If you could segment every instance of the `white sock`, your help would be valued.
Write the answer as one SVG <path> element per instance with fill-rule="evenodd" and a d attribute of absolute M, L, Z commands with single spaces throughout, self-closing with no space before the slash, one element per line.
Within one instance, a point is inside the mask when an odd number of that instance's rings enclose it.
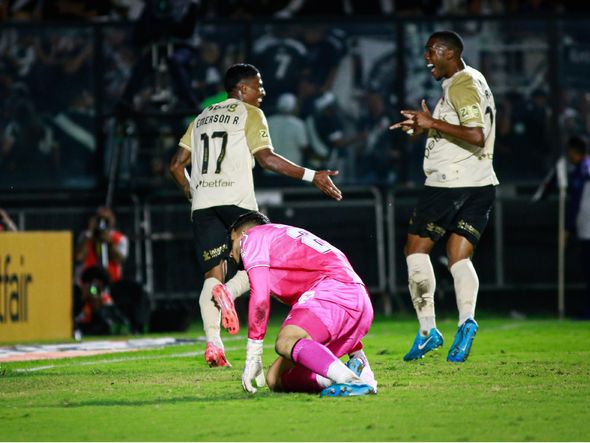
<path fill-rule="evenodd" d="M 203 322 L 203 326 L 207 342 L 213 343 L 214 345 L 223 349 L 223 344 L 221 340 L 220 333 L 221 312 L 212 299 L 212 290 L 214 286 L 221 283 L 217 278 L 207 278 L 204 282 L 199 299 L 199 303 L 201 315 Z"/>
<path fill-rule="evenodd" d="M 335 383 L 331 380 L 318 374 L 315 374 L 317 383 L 321 386 L 319 387 L 325 388 Z"/>
<path fill-rule="evenodd" d="M 436 327 L 434 303 L 434 295 L 436 284 L 435 274 L 428 254 L 422 253 L 417 253 L 406 256 L 408 270 L 409 289 L 412 300 L 420 325 L 420 331 L 423 336 L 427 336 L 431 329 Z"/>
<path fill-rule="evenodd" d="M 329 379 L 331 379 L 334 383 L 338 384 L 343 383 L 360 382 L 360 378 L 340 360 L 336 359 L 328 368 L 327 374 Z"/>
<path fill-rule="evenodd" d="M 232 295 L 234 300 L 238 297 L 249 291 L 250 287 L 248 276 L 246 271 L 238 271 L 235 276 L 228 280 L 225 284 L 230 291 Z"/>
<path fill-rule="evenodd" d="M 370 366 L 369 361 L 366 355 L 362 349 L 354 352 L 348 355 L 352 358 L 358 358 L 362 359 L 365 365 L 360 375 L 362 382 L 369 385 L 376 389 L 377 389 L 377 382 L 374 376 L 374 374 Z"/>
<path fill-rule="evenodd" d="M 456 300 L 459 313 L 459 325 L 463 324 L 468 318 L 474 319 L 475 315 L 475 309 L 479 284 L 478 276 L 470 259 L 464 259 L 455 263 L 450 269 L 452 275 L 454 280 L 454 285 L 456 296 Z"/>

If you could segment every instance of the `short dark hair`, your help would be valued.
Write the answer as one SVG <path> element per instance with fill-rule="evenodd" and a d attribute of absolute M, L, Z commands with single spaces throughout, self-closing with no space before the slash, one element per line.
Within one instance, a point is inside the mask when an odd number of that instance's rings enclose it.
<path fill-rule="evenodd" d="M 250 64 L 243 63 L 239 63 L 231 66 L 226 72 L 224 80 L 224 87 L 226 92 L 229 93 L 234 90 L 238 83 L 245 79 L 257 76 L 259 74 L 259 70 L 254 66 Z"/>
<path fill-rule="evenodd" d="M 457 51 L 459 56 L 462 54 L 464 47 L 463 39 L 461 38 L 459 34 L 453 31 L 440 31 L 433 33 L 428 40 L 432 39 L 440 42 L 449 49 Z"/>
<path fill-rule="evenodd" d="M 251 211 L 241 215 L 234 221 L 230 227 L 230 232 L 237 230 L 242 227 L 248 225 L 258 225 L 269 224 L 270 222 L 269 218 L 265 215 L 260 212 L 256 211 Z"/>
<path fill-rule="evenodd" d="M 568 139 L 567 148 L 572 150 L 578 153 L 578 154 L 585 155 L 589 153 L 588 139 L 582 135 L 574 135 Z"/>

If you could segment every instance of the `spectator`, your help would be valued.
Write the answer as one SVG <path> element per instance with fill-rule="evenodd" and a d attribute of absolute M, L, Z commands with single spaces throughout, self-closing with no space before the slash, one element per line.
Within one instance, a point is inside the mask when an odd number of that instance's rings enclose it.
<path fill-rule="evenodd" d="M 127 320 L 115 305 L 108 291 L 109 285 L 109 275 L 103 268 L 96 266 L 92 266 L 84 270 L 81 276 L 81 285 L 79 290 L 74 292 L 75 296 L 74 303 L 74 320 L 75 338 L 80 339 L 82 334 L 97 335 L 108 335 L 122 332 L 124 327 L 128 324 Z"/>
<path fill-rule="evenodd" d="M 574 136 L 569 139 L 566 149 L 566 154 L 573 167 L 568 178 L 568 199 L 566 213 L 566 223 L 565 228 L 567 237 L 574 236 L 579 244 L 580 254 L 580 262 L 583 273 L 586 279 L 585 310 L 583 314 L 583 319 L 590 319 L 590 153 L 587 139 L 582 136 Z"/>
<path fill-rule="evenodd" d="M 63 178 L 71 182 L 75 180 L 84 180 L 95 171 L 96 163 L 95 118 L 94 112 L 95 106 L 94 96 L 85 89 L 70 92 L 71 97 L 67 106 L 54 114 L 51 121 L 57 143 L 59 147 L 57 165 Z M 61 159 L 68 160 L 62 162 Z"/>
<path fill-rule="evenodd" d="M 79 286 L 75 290 L 82 289 L 82 297 L 89 298 L 85 294 L 85 283 L 83 277 L 87 271 L 92 276 L 99 275 L 96 270 L 91 272 L 87 270 L 99 268 L 107 272 L 108 279 L 101 278 L 102 291 L 108 294 L 110 298 L 127 319 L 130 332 L 136 334 L 143 332 L 149 320 L 150 309 L 149 298 L 139 283 L 123 277 L 123 266 L 128 254 L 128 237 L 116 228 L 116 219 L 111 209 L 101 206 L 89 220 L 88 229 L 81 234 L 76 245 L 75 258 L 80 267 L 81 277 L 76 279 Z M 92 303 L 98 303 L 94 299 Z"/>
<path fill-rule="evenodd" d="M 331 90 L 334 83 L 339 66 L 346 53 L 345 33 L 341 30 L 336 28 L 329 28 L 326 26 L 314 26 L 312 27 L 305 27 L 303 34 L 303 40 L 306 47 L 307 68 L 303 72 L 303 77 L 305 81 L 302 85 L 302 93 L 306 96 L 310 95 L 315 96 Z"/>
<path fill-rule="evenodd" d="M 191 0 L 187 2 L 163 2 L 147 1 L 136 23 L 134 30 L 134 43 L 143 47 L 142 54 L 133 68 L 129 79 L 122 94 L 120 102 L 116 106 L 116 111 L 124 113 L 135 110 L 135 96 L 141 91 L 148 73 L 153 73 L 161 77 L 170 70 L 175 83 L 178 95 L 187 97 L 194 102 L 189 85 L 184 81 L 185 77 L 182 72 L 183 54 L 178 52 L 172 43 L 172 39 L 187 39 L 193 34 L 196 21 L 200 11 L 199 0 Z M 167 84 L 160 84 L 158 79 L 155 83 L 155 91 L 151 98 L 155 102 L 166 102 L 172 100 L 172 91 Z"/>
<path fill-rule="evenodd" d="M 380 183 L 392 184 L 403 172 L 402 152 L 399 148 L 400 143 L 394 144 L 395 134 L 388 130 L 392 117 L 386 108 L 384 96 L 379 92 L 367 92 L 366 101 L 366 114 L 361 118 L 359 126 L 361 130 L 367 133 L 366 143 L 361 148 L 357 156 L 358 174 L 359 180 L 369 184 Z"/>
<path fill-rule="evenodd" d="M 269 98 L 265 103 L 265 108 L 274 113 L 280 94 L 285 93 L 297 94 L 301 73 L 307 66 L 307 51 L 304 45 L 295 38 L 294 28 L 289 26 L 276 26 L 271 33 L 263 35 L 254 42 L 253 49 L 254 64 L 265 74 L 264 88 Z"/>
<path fill-rule="evenodd" d="M 350 181 L 354 179 L 356 166 L 353 152 L 357 143 L 366 141 L 366 133 L 356 133 L 350 134 L 350 130 L 333 93 L 327 92 L 317 98 L 314 103 L 314 112 L 305 119 L 309 131 L 310 143 L 313 153 L 309 160 L 313 167 L 326 167 L 345 171 L 344 176 Z M 311 162 L 319 161 L 317 164 Z"/>
<path fill-rule="evenodd" d="M 278 113 L 270 116 L 268 119 L 269 130 L 274 142 L 280 149 L 280 154 L 297 164 L 307 164 L 305 159 L 309 146 L 308 138 L 304 121 L 296 116 L 297 99 L 292 93 L 285 93 L 279 96 L 277 104 Z"/>
<path fill-rule="evenodd" d="M 36 108 L 32 100 L 26 97 L 21 97 L 14 95 L 7 98 L 4 109 L 4 113 L 6 125 L 0 135 L 0 180 L 4 183 L 12 185 L 46 185 L 51 182 L 57 169 L 59 157 L 53 131 Z"/>
<path fill-rule="evenodd" d="M 115 229 L 116 219 L 111 209 L 106 207 L 100 207 L 95 214 L 89 220 L 87 229 L 80 235 L 76 246 L 75 257 L 76 262 L 80 264 L 82 268 L 82 272 L 91 267 L 98 266 L 108 271 L 110 281 L 114 283 L 122 279 L 122 267 L 128 253 L 128 239 L 123 233 Z"/>

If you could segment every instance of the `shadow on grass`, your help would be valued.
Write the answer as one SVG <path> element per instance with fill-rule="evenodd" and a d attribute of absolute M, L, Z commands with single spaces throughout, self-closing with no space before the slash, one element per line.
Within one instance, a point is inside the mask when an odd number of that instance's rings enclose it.
<path fill-rule="evenodd" d="M 232 401 L 260 401 L 269 398 L 292 394 L 267 392 L 260 392 L 252 395 L 244 393 L 235 393 L 218 396 L 187 396 L 167 398 L 157 398 L 142 400 L 104 399 L 98 399 L 83 401 L 64 401 L 59 404 L 48 405 L 47 408 L 73 408 L 96 407 L 111 407 L 128 406 L 133 407 L 159 405 L 170 405 L 188 403 L 208 403 Z M 311 394 L 310 397 L 315 397 Z"/>

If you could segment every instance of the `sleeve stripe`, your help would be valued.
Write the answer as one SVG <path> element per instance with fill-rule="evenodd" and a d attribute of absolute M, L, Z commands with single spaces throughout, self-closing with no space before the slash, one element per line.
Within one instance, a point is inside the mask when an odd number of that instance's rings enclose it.
<path fill-rule="evenodd" d="M 189 152 L 193 152 L 192 151 L 191 147 L 185 144 L 186 143 L 179 142 L 178 145 L 179 146 L 189 151 Z"/>

